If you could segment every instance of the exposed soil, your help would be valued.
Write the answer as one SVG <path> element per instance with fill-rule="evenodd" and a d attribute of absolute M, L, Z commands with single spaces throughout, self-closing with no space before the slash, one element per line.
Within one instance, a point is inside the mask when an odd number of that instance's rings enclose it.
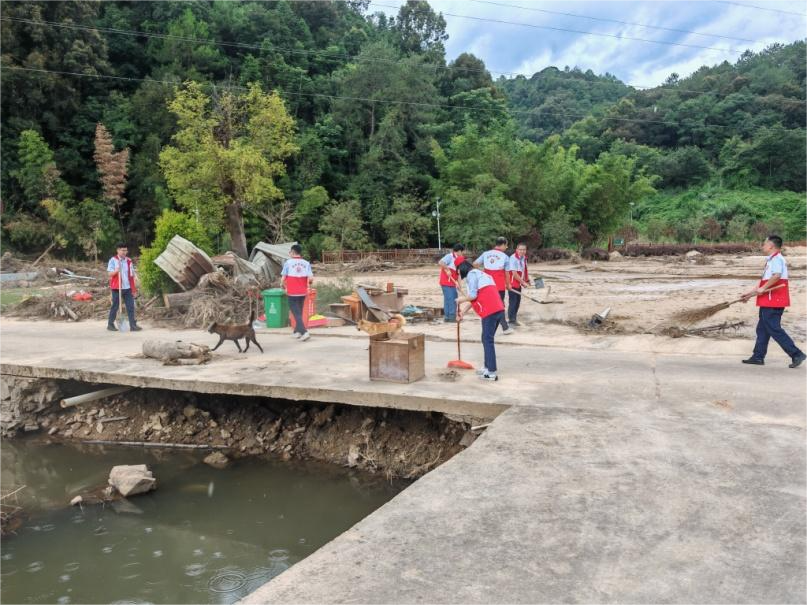
<path fill-rule="evenodd" d="M 160 390 L 135 391 L 103 402 L 52 412 L 40 418 L 40 426 L 53 439 L 77 440 L 140 441 L 150 443 L 198 444 L 225 447 L 224 453 L 230 458 L 271 453 L 283 458 L 314 459 L 381 473 L 390 478 L 416 478 L 438 466 L 472 443 L 475 437 L 467 423 L 450 420 L 442 414 L 335 405 L 321 405 L 247 397 L 228 397 Z"/>

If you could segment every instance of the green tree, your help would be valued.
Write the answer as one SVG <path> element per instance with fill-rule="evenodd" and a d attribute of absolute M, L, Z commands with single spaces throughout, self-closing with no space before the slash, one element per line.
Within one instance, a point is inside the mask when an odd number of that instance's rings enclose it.
<path fill-rule="evenodd" d="M 736 242 L 742 242 L 747 241 L 749 234 L 749 229 L 750 217 L 746 215 L 735 215 L 728 223 L 726 227 L 726 237 L 729 241 Z"/>
<path fill-rule="evenodd" d="M 424 201 L 410 195 L 399 195 L 392 201 L 392 212 L 385 218 L 383 225 L 387 235 L 387 245 L 391 247 L 400 246 L 408 248 L 425 244 L 433 221 L 424 212 Z"/>
<path fill-rule="evenodd" d="M 541 232 L 544 246 L 549 247 L 569 247 L 574 243 L 575 229 L 572 214 L 562 206 L 550 212 L 548 217 L 543 223 Z"/>
<path fill-rule="evenodd" d="M 322 244 L 323 249 L 334 251 L 348 249 L 364 250 L 369 248 L 369 240 L 363 228 L 360 205 L 357 200 L 350 200 L 332 204 L 325 213 L 321 222 L 321 230 L 326 236 Z"/>
<path fill-rule="evenodd" d="M 175 286 L 169 277 L 153 262 L 165 249 L 172 238 L 176 235 L 183 237 L 209 254 L 213 254 L 213 247 L 206 228 L 197 218 L 191 215 L 166 209 L 157 219 L 155 223 L 155 238 L 150 247 L 141 248 L 138 270 L 142 289 L 149 294 L 154 294 L 173 291 Z"/>
<path fill-rule="evenodd" d="M 246 259 L 247 251 L 243 214 L 245 210 L 257 215 L 273 211 L 284 197 L 274 180 L 286 173 L 284 161 L 297 150 L 293 138 L 294 124 L 279 96 L 263 93 L 257 84 L 251 84 L 247 93 L 238 95 L 227 89 L 211 100 L 197 83 L 189 82 L 176 95 L 170 106 L 177 119 L 179 129 L 172 139 L 172 145 L 165 147 L 160 155 L 160 162 L 171 194 L 183 209 L 194 214 L 215 233 L 226 223 L 235 253 Z"/>
<path fill-rule="evenodd" d="M 20 185 L 24 195 L 24 209 L 34 212 L 44 198 L 53 198 L 66 202 L 71 196 L 69 189 L 62 179 L 59 171 L 54 160 L 54 155 L 50 148 L 39 133 L 33 130 L 26 130 L 21 133 L 18 145 L 18 169 L 12 172 L 12 176 L 16 178 Z"/>

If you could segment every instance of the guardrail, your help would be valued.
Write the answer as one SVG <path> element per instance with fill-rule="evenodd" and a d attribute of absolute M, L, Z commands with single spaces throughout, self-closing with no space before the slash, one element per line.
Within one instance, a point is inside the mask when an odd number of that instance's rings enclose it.
<path fill-rule="evenodd" d="M 450 251 L 450 249 L 428 248 L 422 248 L 418 249 L 386 249 L 370 251 L 364 251 L 346 250 L 330 252 L 322 252 L 321 259 L 324 264 L 335 263 L 348 263 L 357 262 L 367 258 L 373 257 L 382 261 L 395 262 L 412 262 L 431 261 L 442 256 Z"/>

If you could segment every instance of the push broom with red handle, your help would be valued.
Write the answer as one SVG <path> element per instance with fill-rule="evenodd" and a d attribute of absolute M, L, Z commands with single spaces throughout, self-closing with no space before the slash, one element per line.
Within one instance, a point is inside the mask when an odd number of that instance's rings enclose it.
<path fill-rule="evenodd" d="M 474 366 L 468 362 L 461 360 L 460 328 L 461 320 L 460 307 L 460 303 L 457 302 L 456 320 L 457 326 L 457 348 L 458 356 L 456 360 L 452 360 L 448 362 L 447 367 L 452 368 L 473 370 Z"/>

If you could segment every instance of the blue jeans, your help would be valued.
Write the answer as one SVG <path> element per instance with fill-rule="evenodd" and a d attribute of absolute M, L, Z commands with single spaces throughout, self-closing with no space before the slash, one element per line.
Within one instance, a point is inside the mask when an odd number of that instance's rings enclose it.
<path fill-rule="evenodd" d="M 484 353 L 484 361 L 485 367 L 489 372 L 497 372 L 497 365 L 494 340 L 495 333 L 499 324 L 504 320 L 504 311 L 500 311 L 481 319 L 482 327 L 482 341 Z"/>
<path fill-rule="evenodd" d="M 781 327 L 781 319 L 785 308 L 759 307 L 759 319 L 756 330 L 757 338 L 752 357 L 759 360 L 764 360 L 767 353 L 769 341 L 772 337 L 777 342 L 789 357 L 793 358 L 802 353 L 798 348 L 790 337 Z"/>
<path fill-rule="evenodd" d="M 130 326 L 134 327 L 136 324 L 134 313 L 134 299 L 130 288 L 120 290 L 123 297 L 123 299 L 126 309 Z M 112 302 L 109 313 L 108 324 L 110 326 L 114 326 L 120 304 L 119 289 L 112 289 Z"/>
<path fill-rule="evenodd" d="M 444 302 L 444 318 L 447 320 L 456 320 L 456 301 L 458 296 L 456 287 L 443 285 L 442 287 Z"/>

